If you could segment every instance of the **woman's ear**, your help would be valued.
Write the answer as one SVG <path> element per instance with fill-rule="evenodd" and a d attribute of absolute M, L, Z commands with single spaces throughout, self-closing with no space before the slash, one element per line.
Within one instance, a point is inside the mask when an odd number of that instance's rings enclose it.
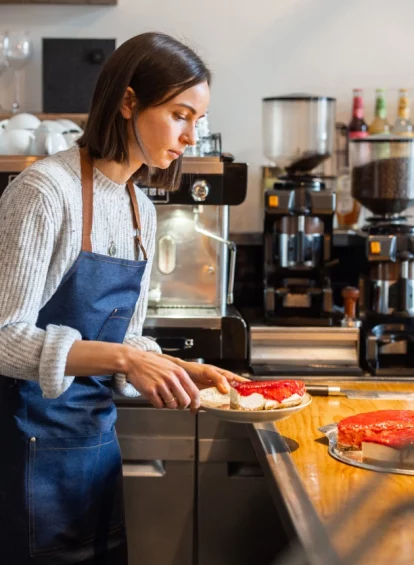
<path fill-rule="evenodd" d="M 132 88 L 128 87 L 125 92 L 121 105 L 120 110 L 123 118 L 128 120 L 132 118 L 133 111 L 137 103 L 137 99 L 135 94 Z"/>

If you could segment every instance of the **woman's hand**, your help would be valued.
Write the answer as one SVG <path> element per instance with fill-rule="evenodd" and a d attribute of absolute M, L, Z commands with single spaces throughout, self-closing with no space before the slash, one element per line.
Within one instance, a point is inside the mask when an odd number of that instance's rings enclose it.
<path fill-rule="evenodd" d="M 135 388 L 157 408 L 182 408 L 190 407 L 192 412 L 196 412 L 200 405 L 200 395 L 199 390 L 185 369 L 172 361 L 166 356 L 151 352 L 145 352 L 129 347 L 124 372 L 127 378 Z M 188 365 L 196 365 L 194 362 Z"/>
<path fill-rule="evenodd" d="M 250 380 L 239 376 L 231 372 L 212 365 L 192 362 L 186 362 L 182 360 L 177 360 L 179 364 L 186 372 L 199 389 L 216 386 L 219 391 L 224 394 L 229 392 L 229 384 L 233 381 L 246 381 Z"/>

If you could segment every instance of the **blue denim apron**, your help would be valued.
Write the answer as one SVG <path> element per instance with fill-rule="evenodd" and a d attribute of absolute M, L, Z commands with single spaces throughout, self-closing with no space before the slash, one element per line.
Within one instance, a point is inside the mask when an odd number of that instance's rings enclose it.
<path fill-rule="evenodd" d="M 122 494 L 122 466 L 119 446 L 115 432 L 116 410 L 112 397 L 111 375 L 104 377 L 78 377 L 58 399 L 44 399 L 38 383 L 0 377 L 0 565 L 59 565 L 64 564 L 127 565 L 127 555 Z M 133 184 L 128 182 L 137 245 L 143 253 L 144 261 L 125 260 L 91 252 L 91 237 L 93 212 L 93 163 L 81 149 L 83 208 L 82 249 L 74 264 L 66 274 L 56 292 L 41 310 L 36 325 L 44 330 L 48 324 L 66 325 L 79 330 L 83 339 L 122 343 L 140 293 L 140 287 L 146 264 L 146 255 L 141 243 L 139 213 Z"/>

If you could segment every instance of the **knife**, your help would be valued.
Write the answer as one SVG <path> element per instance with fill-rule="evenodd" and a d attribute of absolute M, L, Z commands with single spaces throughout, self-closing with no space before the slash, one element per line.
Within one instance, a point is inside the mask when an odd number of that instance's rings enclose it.
<path fill-rule="evenodd" d="M 414 392 L 406 392 L 398 391 L 400 392 L 368 390 L 356 390 L 344 389 L 339 386 L 323 385 L 315 385 L 306 385 L 306 391 L 312 395 L 319 396 L 344 396 L 350 399 L 372 399 L 391 400 L 410 401 L 414 401 Z"/>

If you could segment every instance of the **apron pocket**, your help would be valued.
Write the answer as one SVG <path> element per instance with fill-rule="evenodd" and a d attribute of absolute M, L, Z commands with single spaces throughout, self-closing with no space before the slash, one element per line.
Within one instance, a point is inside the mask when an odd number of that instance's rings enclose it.
<path fill-rule="evenodd" d="M 122 343 L 128 329 L 134 310 L 133 308 L 118 308 L 113 310 L 111 314 L 106 321 L 103 326 L 96 339 L 99 341 Z"/>
<path fill-rule="evenodd" d="M 91 542 L 106 543 L 109 533 L 123 526 L 122 473 L 122 465 L 119 447 L 115 431 L 88 438 L 30 438 L 29 446 L 28 493 L 30 549 L 31 556 L 48 555 Z"/>

